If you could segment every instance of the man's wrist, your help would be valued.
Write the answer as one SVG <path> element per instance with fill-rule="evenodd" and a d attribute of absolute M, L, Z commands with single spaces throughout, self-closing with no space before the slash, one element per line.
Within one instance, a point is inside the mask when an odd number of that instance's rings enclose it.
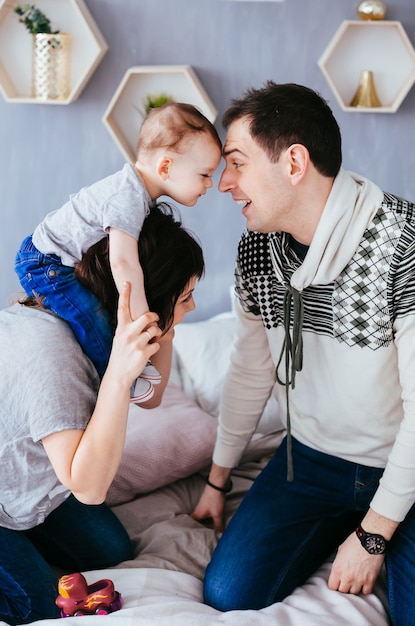
<path fill-rule="evenodd" d="M 365 531 L 374 534 L 378 534 L 383 536 L 385 540 L 390 541 L 394 533 L 398 527 L 399 523 L 376 512 L 372 509 L 370 507 L 362 520 L 361 524 Z"/>
<path fill-rule="evenodd" d="M 212 465 L 208 476 L 206 480 L 207 485 L 214 489 L 221 492 L 225 494 L 230 492 L 232 488 L 232 482 L 230 478 L 231 474 L 232 468 L 223 467 L 212 463 Z"/>
<path fill-rule="evenodd" d="M 224 486 L 219 486 L 213 483 L 207 477 L 206 481 L 207 485 L 215 490 L 220 492 L 223 494 L 227 494 L 232 490 L 233 486 L 232 480 L 229 478 L 227 482 Z"/>

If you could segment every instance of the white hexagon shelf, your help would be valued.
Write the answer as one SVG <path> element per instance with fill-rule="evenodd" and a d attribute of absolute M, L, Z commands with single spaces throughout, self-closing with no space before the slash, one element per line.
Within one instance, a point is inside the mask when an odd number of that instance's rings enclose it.
<path fill-rule="evenodd" d="M 39 100 L 32 96 L 32 37 L 23 24 L 19 23 L 18 17 L 12 9 L 20 2 L 9 0 L 0 0 L 0 87 L 6 101 L 48 104 L 67 104 L 77 99 L 103 57 L 107 50 L 108 46 L 83 0 L 36 0 L 35 6 L 46 14 L 51 22 L 53 27 L 63 32 L 71 34 L 72 40 L 71 63 L 71 88 L 67 99 L 55 99 Z"/>
<path fill-rule="evenodd" d="M 318 62 L 323 73 L 342 109 L 351 112 L 393 113 L 397 110 L 415 82 L 415 52 L 400 22 L 392 21 L 349 21 L 345 20 L 341 25 Z M 373 72 L 375 86 L 382 107 L 355 107 L 350 105 L 358 86 L 360 75 L 363 70 L 369 70 Z"/>
<path fill-rule="evenodd" d="M 217 111 L 191 66 L 171 66 L 137 66 L 129 68 L 125 74 L 114 95 L 103 117 L 103 122 L 109 131 L 125 159 L 130 162 L 135 162 L 135 148 L 139 130 L 144 116 L 145 103 L 146 96 L 158 96 L 164 93 L 179 102 L 185 102 L 195 105 L 213 124 L 217 115 Z"/>

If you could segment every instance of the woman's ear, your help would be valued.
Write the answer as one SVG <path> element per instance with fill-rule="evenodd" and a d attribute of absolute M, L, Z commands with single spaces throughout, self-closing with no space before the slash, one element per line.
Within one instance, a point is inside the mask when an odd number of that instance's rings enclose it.
<path fill-rule="evenodd" d="M 156 171 L 159 177 L 164 181 L 168 179 L 169 177 L 170 168 L 172 163 L 172 159 L 165 155 L 163 155 L 163 156 L 159 158 L 158 163 L 157 161 Z"/>

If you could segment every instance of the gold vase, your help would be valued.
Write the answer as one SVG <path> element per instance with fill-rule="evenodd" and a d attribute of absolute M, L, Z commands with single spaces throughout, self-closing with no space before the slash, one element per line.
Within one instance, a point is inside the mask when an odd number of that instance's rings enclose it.
<path fill-rule="evenodd" d="M 42 33 L 32 35 L 33 47 L 32 88 L 33 96 L 38 99 L 42 100 L 57 99 L 63 100 L 69 97 L 70 87 L 71 70 L 70 66 L 71 54 L 71 35 L 62 33 L 52 34 L 47 34 Z"/>
<path fill-rule="evenodd" d="M 362 70 L 357 90 L 350 104 L 353 107 L 372 108 L 381 107 L 382 105 L 376 91 L 373 74 L 373 72 L 369 70 Z"/>
<path fill-rule="evenodd" d="M 359 3 L 357 8 L 357 12 L 359 17 L 364 20 L 383 20 L 386 14 L 386 6 L 384 2 L 375 0 L 366 0 Z"/>

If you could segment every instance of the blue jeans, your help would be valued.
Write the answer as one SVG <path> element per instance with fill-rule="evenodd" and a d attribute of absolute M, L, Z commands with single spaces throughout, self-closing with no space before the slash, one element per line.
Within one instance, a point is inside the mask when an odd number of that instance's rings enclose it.
<path fill-rule="evenodd" d="M 60 258 L 54 255 L 43 254 L 33 245 L 31 235 L 23 241 L 15 259 L 15 270 L 22 286 L 28 295 L 43 298 L 43 305 L 66 321 L 70 326 L 77 340 L 85 353 L 89 357 L 96 367 L 98 374 L 102 377 L 107 367 L 115 329 L 111 323 L 108 313 L 104 310 L 95 295 L 81 284 L 74 276 L 74 268 L 62 265 Z"/>
<path fill-rule="evenodd" d="M 259 609 L 282 600 L 309 578 L 355 528 L 363 517 L 377 488 L 383 469 L 361 466 L 314 450 L 293 439 L 294 482 L 286 481 L 287 465 L 286 440 L 258 477 L 245 497 L 221 538 L 206 571 L 204 586 L 204 598 L 206 603 L 222 611 L 237 609 Z M 415 510 L 413 506 L 405 520 L 399 527 L 388 547 L 386 560 L 389 604 L 392 621 L 395 626 L 413 626 L 415 617 Z"/>
<path fill-rule="evenodd" d="M 59 617 L 59 610 L 55 604 L 57 593 L 58 576 L 52 567 L 58 568 L 67 573 L 106 568 L 133 558 L 133 550 L 131 541 L 126 531 L 114 513 L 104 504 L 96 506 L 84 505 L 78 501 L 71 495 L 63 504 L 50 514 L 42 524 L 28 531 L 16 531 L 0 527 L 0 620 L 12 625 L 27 623 L 42 619 Z"/>

